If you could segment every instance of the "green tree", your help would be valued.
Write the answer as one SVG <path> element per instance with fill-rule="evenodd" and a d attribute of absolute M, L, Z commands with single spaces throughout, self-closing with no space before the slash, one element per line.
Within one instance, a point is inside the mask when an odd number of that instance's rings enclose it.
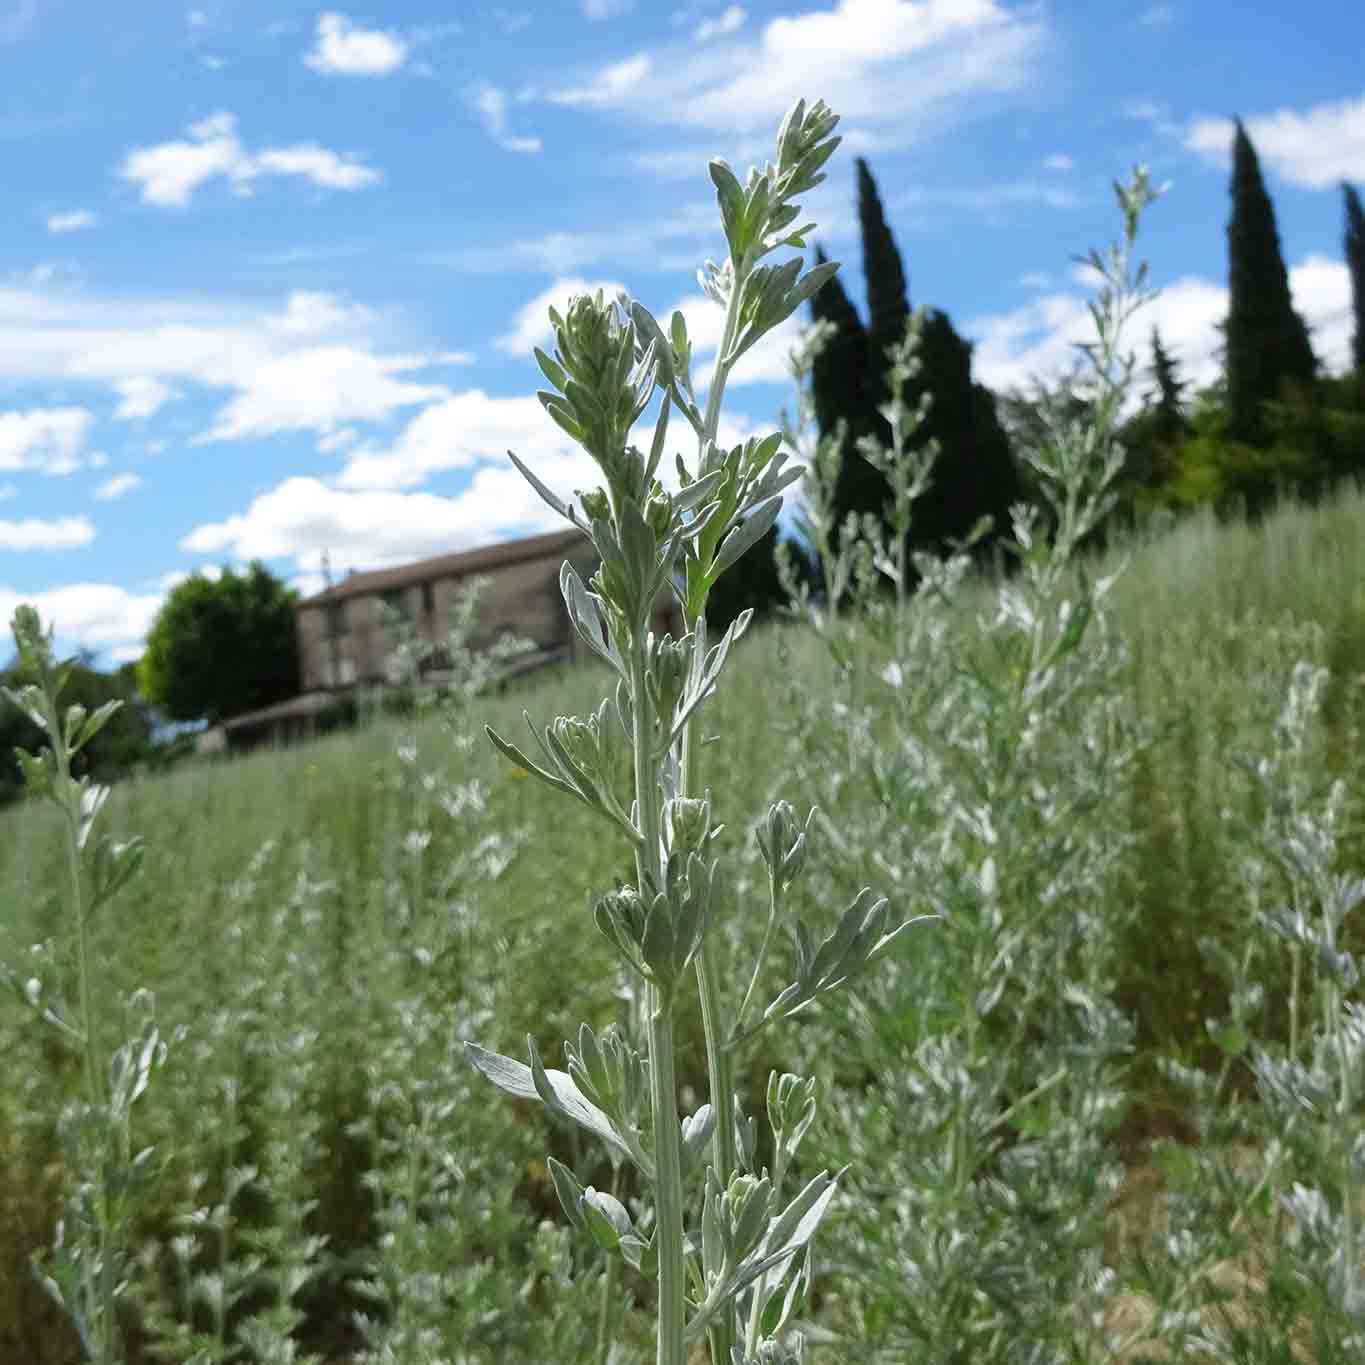
<path fill-rule="evenodd" d="M 89 655 L 82 655 L 64 664 L 69 671 L 63 694 L 64 705 L 79 704 L 92 714 L 108 701 L 118 700 L 124 703 L 79 754 L 79 771 L 107 784 L 152 755 L 151 724 L 147 708 L 140 702 L 130 668 L 125 666 L 109 674 L 96 669 Z M 45 746 L 43 732 L 17 707 L 0 705 L 0 805 L 18 795 L 22 789 L 15 748 L 36 752 Z M 17 659 L 0 673 L 0 685 L 15 689 L 27 681 Z"/>
<path fill-rule="evenodd" d="M 858 202 L 869 318 L 865 327 L 836 278 L 811 299 L 813 317 L 835 324 L 832 339 L 813 367 L 812 386 L 819 435 L 832 436 L 840 419 L 846 423 L 843 466 L 835 487 L 834 506 L 840 525 L 850 512 L 883 518 L 887 500 L 886 480 L 856 452 L 856 439 L 867 433 L 884 446 L 890 445 L 890 427 L 879 411 L 887 396 L 888 349 L 903 338 L 911 310 L 902 258 L 886 220 L 876 183 L 865 161 L 857 161 Z M 942 548 L 951 540 L 965 538 L 983 514 L 991 517 L 995 534 L 1008 531 L 1008 509 L 1022 491 L 1007 435 L 996 411 L 994 395 L 971 379 L 971 346 L 956 333 L 948 314 L 932 310 L 927 314 L 920 351 L 921 370 L 907 386 L 906 399 L 915 405 L 927 391 L 933 402 L 917 439 L 938 439 L 941 452 L 929 491 L 916 505 L 911 541 L 916 548 Z"/>
<path fill-rule="evenodd" d="M 1230 308 L 1226 328 L 1226 362 L 1232 438 L 1251 445 L 1266 444 L 1269 438 L 1263 404 L 1280 398 L 1286 382 L 1306 387 L 1315 380 L 1317 366 L 1305 324 L 1294 308 L 1272 202 L 1266 189 L 1254 148 L 1239 118 L 1235 126 L 1231 187 L 1232 208 L 1228 227 Z"/>
<path fill-rule="evenodd" d="M 1167 438 L 1176 439 L 1188 433 L 1190 426 L 1183 407 L 1183 393 L 1188 383 L 1180 379 L 1176 360 L 1164 346 L 1157 327 L 1153 326 L 1151 339 L 1153 360 L 1150 373 L 1157 387 L 1149 396 L 1149 401 L 1155 400 L 1155 410 L 1158 420 L 1158 430 Z"/>
<path fill-rule="evenodd" d="M 848 511 L 880 513 L 885 497 L 885 483 L 875 469 L 857 454 L 856 439 L 873 431 L 872 412 L 874 406 L 867 391 L 870 364 L 867 332 L 837 275 L 813 296 L 810 303 L 813 320 L 830 323 L 834 329 L 812 363 L 811 388 L 817 430 L 821 437 L 833 437 L 842 427 L 841 464 L 833 498 L 837 522 L 841 524 Z M 816 264 L 823 264 L 827 258 L 817 245 Z"/>
<path fill-rule="evenodd" d="M 982 516 L 990 516 L 993 527 L 983 546 L 1010 532 L 1009 509 L 1023 494 L 1008 435 L 1000 421 L 993 393 L 972 379 L 972 345 L 957 333 L 948 314 L 938 310 L 927 311 L 920 351 L 922 370 L 907 384 L 907 399 L 913 407 L 927 391 L 932 404 L 916 435 L 919 441 L 938 440 L 940 452 L 929 490 L 916 505 L 911 539 L 916 548 L 942 550 L 951 541 L 965 539 Z"/>
<path fill-rule="evenodd" d="M 873 362 L 869 372 L 871 402 L 874 408 L 885 402 L 889 394 L 885 358 L 889 349 L 902 342 L 911 310 L 902 258 L 886 221 L 876 183 L 865 160 L 858 157 L 856 164 L 858 191 L 858 209 L 862 240 L 868 311 L 867 339 L 868 359 Z M 885 437 L 883 444 L 889 443 L 889 427 L 878 436 Z"/>
<path fill-rule="evenodd" d="M 259 562 L 253 562 L 242 575 L 226 568 L 216 580 L 197 573 L 172 590 L 152 626 L 137 676 L 144 696 L 173 720 L 207 719 L 211 723 L 286 699 L 298 691 L 299 681 L 294 615 L 297 596 Z"/>
<path fill-rule="evenodd" d="M 1344 253 L 1350 276 L 1354 325 L 1353 338 L 1353 368 L 1362 374 L 1362 382 L 1365 382 L 1365 214 L 1358 191 L 1352 185 L 1342 182 L 1345 212 Z"/>

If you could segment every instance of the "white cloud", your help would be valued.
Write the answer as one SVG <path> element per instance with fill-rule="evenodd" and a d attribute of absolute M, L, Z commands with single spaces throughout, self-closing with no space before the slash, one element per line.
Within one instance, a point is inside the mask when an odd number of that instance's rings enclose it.
<path fill-rule="evenodd" d="M 146 375 L 139 375 L 116 381 L 113 386 L 120 396 L 120 401 L 115 410 L 114 417 L 120 420 L 144 419 L 153 415 L 168 402 L 180 396 L 178 391 L 158 378 Z"/>
<path fill-rule="evenodd" d="M 583 12 L 586 18 L 593 21 L 599 21 L 616 17 L 630 11 L 633 7 L 634 0 L 583 0 Z"/>
<path fill-rule="evenodd" d="M 1365 94 L 1358 98 L 1320 105 L 1303 112 L 1288 110 L 1242 120 L 1256 149 L 1260 160 L 1290 182 L 1311 189 L 1334 188 L 1341 180 L 1365 180 Z M 1228 119 L 1195 119 L 1185 138 L 1185 146 L 1219 165 L 1229 165 L 1235 125 Z"/>
<path fill-rule="evenodd" d="M 345 15 L 334 12 L 320 14 L 317 23 L 315 46 L 302 58 L 307 66 L 323 75 L 382 76 L 391 74 L 401 68 L 409 55 L 409 45 L 393 31 L 367 30 L 358 27 Z"/>
<path fill-rule="evenodd" d="M 761 131 L 765 139 L 794 101 L 815 91 L 851 125 L 883 134 L 899 147 L 907 138 L 934 139 L 963 117 L 979 111 L 988 98 L 1028 87 L 1047 39 L 1047 29 L 1036 8 L 1009 10 L 998 0 L 835 0 L 830 7 L 770 20 L 754 37 L 709 44 L 703 50 L 684 43 L 666 51 L 609 66 L 549 98 L 563 102 L 623 109 L 639 118 L 677 128 L 679 123 L 736 138 Z"/>
<path fill-rule="evenodd" d="M 196 190 L 211 180 L 224 177 L 237 194 L 250 193 L 252 182 L 264 174 L 301 177 L 320 187 L 347 190 L 361 189 L 379 182 L 379 172 L 361 162 L 346 159 L 311 142 L 249 153 L 238 137 L 236 115 L 221 111 L 189 126 L 189 140 L 176 140 L 132 150 L 119 168 L 120 177 L 139 186 L 142 201 L 162 207 L 186 207 Z"/>
<path fill-rule="evenodd" d="M 457 497 L 386 491 L 350 491 L 333 488 L 314 478 L 294 477 L 255 499 L 244 514 L 198 527 L 180 543 L 192 553 L 268 559 L 291 557 L 300 572 L 316 572 L 326 552 L 334 571 L 377 568 L 563 525 L 505 459 L 500 465 L 478 469 L 468 489 Z M 590 484 L 596 469 L 585 456 L 537 465 L 551 481 Z"/>
<path fill-rule="evenodd" d="M 968 320 L 962 331 L 975 340 L 974 374 L 995 391 L 1027 387 L 1033 374 L 1052 379 L 1071 371 L 1078 353 L 1072 343 L 1093 341 L 1094 326 L 1084 297 L 1054 292 L 1010 312 Z M 1153 324 L 1159 327 L 1165 344 L 1179 360 L 1183 376 L 1199 388 L 1213 383 L 1221 374 L 1219 323 L 1226 319 L 1228 308 L 1227 288 L 1202 278 L 1186 277 L 1162 288 L 1157 298 L 1134 317 L 1125 334 L 1124 349 L 1137 352 L 1139 374 L 1150 358 L 1148 341 Z M 1295 305 L 1312 330 L 1315 353 L 1330 373 L 1340 373 L 1350 364 L 1350 276 L 1344 263 L 1311 255 L 1288 272 Z"/>
<path fill-rule="evenodd" d="M 284 148 L 266 150 L 256 157 L 254 165 L 264 173 L 303 177 L 319 187 L 348 190 L 363 188 L 378 181 L 379 173 L 361 163 L 346 160 L 335 153 L 311 142 Z"/>
<path fill-rule="evenodd" d="M 126 419 L 152 413 L 158 404 L 183 395 L 189 386 L 228 392 L 211 428 L 214 439 L 310 428 L 325 434 L 348 422 L 383 420 L 396 409 L 445 397 L 446 387 L 404 378 L 410 371 L 465 361 L 466 355 L 391 354 L 381 347 L 382 321 L 375 313 L 329 294 L 297 291 L 272 310 L 232 303 L 206 305 L 153 297 L 95 296 L 56 289 L 0 289 L 0 383 L 95 384 L 119 395 L 115 416 Z M 78 452 L 47 449 L 45 465 Z M 18 441 L 19 424 L 12 414 L 7 423 L 11 441 Z M 29 441 L 35 428 L 32 420 L 21 427 Z"/>
<path fill-rule="evenodd" d="M 507 97 L 504 91 L 496 87 L 487 84 L 474 88 L 468 97 L 471 105 L 479 115 L 487 132 L 496 144 L 504 150 L 524 154 L 538 153 L 542 146 L 541 139 L 535 136 L 523 137 L 511 134 L 507 125 Z"/>
<path fill-rule="evenodd" d="M 352 451 L 338 482 L 345 488 L 381 490 L 408 488 L 422 484 L 435 473 L 503 460 L 509 448 L 538 468 L 543 464 L 558 465 L 577 457 L 580 449 L 556 426 L 535 397 L 492 398 L 477 388 L 451 396 L 415 415 L 388 448 L 364 447 Z"/>
<path fill-rule="evenodd" d="M 92 496 L 101 501 L 114 501 L 133 491 L 142 485 L 141 477 L 129 471 L 110 478 L 93 490 Z"/>
<path fill-rule="evenodd" d="M 1044 290 L 1050 288 L 1052 283 L 1051 278 L 1047 273 L 1034 271 L 1026 273 L 1020 276 L 1017 282 L 1022 287 L 1034 290 Z"/>
<path fill-rule="evenodd" d="M 46 225 L 49 233 L 56 235 L 87 229 L 95 226 L 98 220 L 96 214 L 88 210 L 76 210 L 71 212 L 57 213 L 47 216 Z"/>
<path fill-rule="evenodd" d="M 0 502 L 17 496 L 18 491 L 17 486 L 10 484 L 0 485 Z"/>
<path fill-rule="evenodd" d="M 38 593 L 21 593 L 0 583 L 0 617 L 8 622 L 17 606 L 26 603 L 36 608 L 45 624 L 52 623 L 61 639 L 73 641 L 78 647 L 97 649 L 116 647 L 127 648 L 143 639 L 162 603 L 162 594 L 137 595 L 115 585 L 99 583 L 78 583 Z"/>
<path fill-rule="evenodd" d="M 410 383 L 394 377 L 404 372 L 428 367 L 431 358 L 424 355 L 379 356 L 350 346 L 334 345 L 294 352 L 258 366 L 246 379 L 242 392 L 221 409 L 209 431 L 196 438 L 196 442 L 240 439 L 293 430 L 314 430 L 327 433 L 347 423 L 380 421 L 396 409 L 434 402 L 449 394 L 445 386 Z"/>
<path fill-rule="evenodd" d="M 1050 155 L 1044 159 L 1043 166 L 1048 170 L 1062 172 L 1069 171 L 1074 168 L 1074 161 L 1069 155 L 1058 153 Z"/>
<path fill-rule="evenodd" d="M 564 436 L 534 399 L 493 399 L 471 392 L 424 411 L 410 424 L 384 462 L 376 455 L 367 467 L 353 459 L 338 488 L 313 478 L 292 477 L 253 501 L 245 513 L 198 527 L 180 543 L 183 549 L 204 555 L 230 554 L 241 560 L 291 557 L 301 574 L 316 574 L 325 551 L 335 571 L 375 568 L 564 526 L 561 519 L 551 511 L 505 457 L 509 445 L 560 497 L 573 502 L 575 490 L 600 486 L 603 478 L 593 460 Z M 420 482 L 429 472 L 474 464 L 468 486 L 452 497 L 396 490 Z M 754 433 L 744 421 L 723 419 L 718 439 L 729 447 Z M 695 455 L 689 429 L 670 425 L 672 448 L 682 448 L 690 464 Z M 666 458 L 660 476 L 670 485 L 676 481 L 672 458 Z M 647 442 L 653 425 L 631 434 L 636 445 Z"/>
<path fill-rule="evenodd" d="M 553 102 L 570 105 L 607 106 L 618 102 L 631 91 L 639 87 L 651 70 L 652 60 L 648 54 L 638 54 L 634 57 L 603 67 L 589 85 L 569 88 L 551 95 Z"/>
<path fill-rule="evenodd" d="M 746 21 L 747 13 L 743 8 L 737 5 L 731 5 L 715 18 L 703 20 L 698 24 L 693 33 L 694 41 L 705 42 L 717 37 L 727 36 L 739 30 Z"/>
<path fill-rule="evenodd" d="M 28 519 L 21 521 L 0 520 L 0 550 L 9 551 L 59 550 L 79 548 L 88 544 L 95 538 L 95 529 L 88 519 L 82 516 L 61 518 L 55 521 Z"/>
<path fill-rule="evenodd" d="M 50 475 L 68 474 L 81 466 L 86 439 L 94 416 L 83 408 L 67 407 L 0 412 L 0 471 L 37 470 Z"/>

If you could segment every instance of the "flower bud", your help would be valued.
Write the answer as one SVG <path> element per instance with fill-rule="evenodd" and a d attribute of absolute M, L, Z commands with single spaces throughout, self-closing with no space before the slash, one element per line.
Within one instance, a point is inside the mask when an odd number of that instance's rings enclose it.
<path fill-rule="evenodd" d="M 792 806 L 785 800 L 775 803 L 759 826 L 758 839 L 760 849 L 771 878 L 781 888 L 791 883 L 799 873 L 804 863 L 807 830 L 814 815 L 814 807 L 808 815 L 805 828 L 798 824 Z"/>
<path fill-rule="evenodd" d="M 607 493 L 601 489 L 586 490 L 574 490 L 584 513 L 590 522 L 610 518 L 610 503 Z"/>
<path fill-rule="evenodd" d="M 678 797 L 668 802 L 665 809 L 666 821 L 670 837 L 669 842 L 670 852 L 675 854 L 702 850 L 710 833 L 711 810 L 709 799 Z"/>

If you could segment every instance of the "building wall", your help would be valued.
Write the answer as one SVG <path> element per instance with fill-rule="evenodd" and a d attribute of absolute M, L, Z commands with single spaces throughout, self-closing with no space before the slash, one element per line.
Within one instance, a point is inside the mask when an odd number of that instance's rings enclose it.
<path fill-rule="evenodd" d="M 423 583 L 417 581 L 389 593 L 357 595 L 333 603 L 304 606 L 297 611 L 297 633 L 301 659 L 301 684 L 305 691 L 360 682 L 385 682 L 392 645 L 381 605 L 385 597 L 406 614 L 423 638 L 436 645 L 446 638 L 451 611 L 465 583 L 461 577 L 447 577 Z M 578 645 L 559 591 L 559 575 L 563 551 L 485 571 L 489 582 L 479 601 L 478 625 L 472 642 L 476 648 L 486 647 L 507 632 L 530 639 L 541 649 L 567 646 L 576 654 Z M 595 552 L 587 544 L 567 556 L 585 578 L 595 566 Z M 329 611 L 336 640 L 328 639 Z"/>

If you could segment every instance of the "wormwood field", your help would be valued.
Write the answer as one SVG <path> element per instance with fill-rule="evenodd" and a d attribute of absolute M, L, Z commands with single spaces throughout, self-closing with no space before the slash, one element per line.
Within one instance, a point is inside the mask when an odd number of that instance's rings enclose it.
<path fill-rule="evenodd" d="M 880 885 L 900 919 L 932 913 L 844 994 L 755 1039 L 733 1074 L 741 1114 L 762 1116 L 783 1073 L 816 1081 L 822 1104 L 788 1170 L 789 1189 L 825 1170 L 845 1170 L 800 1276 L 808 1293 L 792 1328 L 752 1361 L 1358 1360 L 1365 1330 L 1358 1228 L 1365 1027 L 1357 971 L 1365 610 L 1360 494 L 1314 509 L 1286 507 L 1258 527 L 1195 522 L 1134 539 L 1097 563 L 1066 542 L 1102 512 L 1106 467 L 1061 440 L 1038 457 L 1063 498 L 1052 537 L 1022 517 L 1015 530 L 1024 572 L 1002 583 L 976 577 L 965 558 L 927 565 L 894 609 L 858 588 L 889 569 L 870 554 L 851 568 L 849 609 L 755 629 L 735 646 L 724 685 L 699 713 L 700 775 L 718 815 L 726 953 L 748 962 L 763 939 L 768 899 L 759 820 L 781 798 L 811 817 L 793 910 L 822 935 L 866 883 Z M 591 1188 L 650 1232 L 650 1205 L 632 1168 L 539 1106 L 497 1095 L 463 1057 L 464 1040 L 523 1057 L 528 1034 L 552 1067 L 584 1021 L 601 1033 L 637 998 L 591 917 L 590 898 L 635 873 L 593 812 L 548 790 L 485 743 L 483 725 L 517 736 L 523 705 L 538 721 L 593 711 L 609 679 L 587 667 L 502 699 L 468 697 L 306 747 L 121 784 L 98 817 L 111 840 L 145 839 L 141 873 L 87 921 L 94 1053 L 106 1058 L 129 1037 L 150 1040 L 128 1060 L 147 1087 L 128 1107 L 128 1187 L 125 1272 L 110 1290 L 118 1349 L 127 1360 L 634 1361 L 653 1357 L 656 1284 L 561 1207 Z M 81 1149 L 60 1117 L 81 1101 L 83 1052 L 42 1015 L 76 994 L 65 843 L 53 811 L 31 802 L 0 825 L 0 954 L 16 989 L 0 1002 L 0 1360 L 52 1365 L 81 1358 L 76 1335 L 27 1262 L 51 1272 L 54 1220 L 74 1229 Z M 693 1114 L 709 1095 L 706 1041 L 694 991 L 676 1002 L 673 1053 L 680 1113 Z M 779 943 L 757 982 L 766 1000 L 787 980 L 792 948 Z M 756 1169 L 785 1159 L 761 1136 L 750 1159 Z"/>

